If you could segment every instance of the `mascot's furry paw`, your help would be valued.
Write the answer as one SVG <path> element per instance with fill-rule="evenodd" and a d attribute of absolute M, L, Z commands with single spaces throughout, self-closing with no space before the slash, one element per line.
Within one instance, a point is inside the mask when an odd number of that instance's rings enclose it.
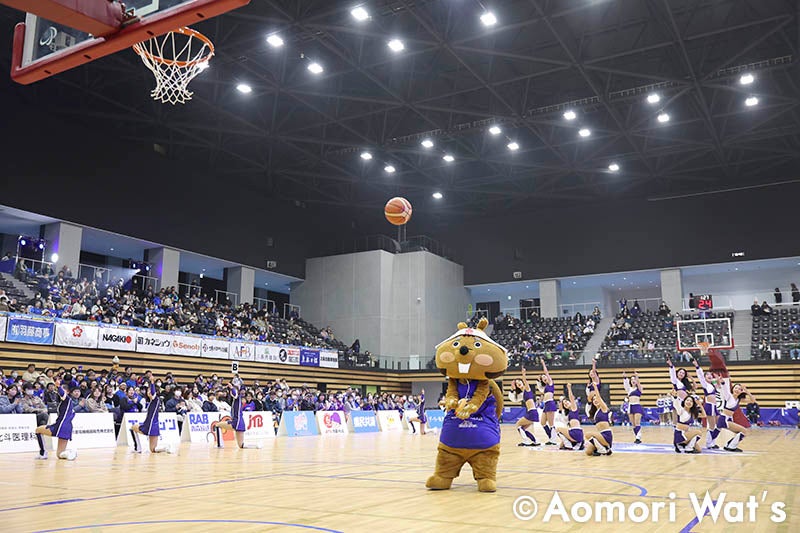
<path fill-rule="evenodd" d="M 459 403 L 459 401 L 456 397 L 455 399 L 450 399 L 446 401 L 444 405 L 446 411 L 454 410 L 458 407 Z"/>
<path fill-rule="evenodd" d="M 483 492 L 496 492 L 497 488 L 496 485 L 496 481 L 491 479 L 478 479 L 477 482 L 478 491 Z"/>
<path fill-rule="evenodd" d="M 431 475 L 426 482 L 426 487 L 430 489 L 437 490 L 446 490 L 451 488 L 452 483 L 453 479 L 446 478 L 436 475 Z"/>
<path fill-rule="evenodd" d="M 465 399 L 461 399 L 455 411 L 456 416 L 461 419 L 467 419 L 478 410 L 478 406 L 467 402 Z"/>

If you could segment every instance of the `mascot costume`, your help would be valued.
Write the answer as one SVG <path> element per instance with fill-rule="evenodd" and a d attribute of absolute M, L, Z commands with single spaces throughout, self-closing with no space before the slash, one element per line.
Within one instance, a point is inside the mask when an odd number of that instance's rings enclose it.
<path fill-rule="evenodd" d="M 427 489 L 449 489 L 465 463 L 469 463 L 480 492 L 496 492 L 496 471 L 500 449 L 500 419 L 503 407 L 502 393 L 493 379 L 499 377 L 506 371 L 508 364 L 507 350 L 492 340 L 484 331 L 489 322 L 483 317 L 474 329 L 463 323 L 458 324 L 459 330 L 436 347 L 436 366 L 448 379 L 448 385 L 444 400 L 446 413 L 441 431 L 435 472 L 426 482 Z"/>

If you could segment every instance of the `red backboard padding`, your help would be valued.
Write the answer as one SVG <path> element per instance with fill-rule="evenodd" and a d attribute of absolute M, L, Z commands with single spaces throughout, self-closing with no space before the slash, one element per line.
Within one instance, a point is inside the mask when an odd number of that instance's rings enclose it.
<path fill-rule="evenodd" d="M 124 18 L 124 9 L 118 1 L 110 2 L 106 0 L 0 0 L 0 3 L 21 11 L 34 14 L 42 18 L 62 24 L 99 37 L 105 36 L 119 31 Z"/>

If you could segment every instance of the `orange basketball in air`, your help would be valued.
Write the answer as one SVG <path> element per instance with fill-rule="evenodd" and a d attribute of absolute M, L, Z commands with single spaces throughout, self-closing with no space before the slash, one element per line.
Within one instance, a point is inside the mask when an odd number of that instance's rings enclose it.
<path fill-rule="evenodd" d="M 386 203 L 384 211 L 385 217 L 391 224 L 399 226 L 406 224 L 410 220 L 412 213 L 412 207 L 409 201 L 401 197 L 396 197 L 391 199 Z"/>

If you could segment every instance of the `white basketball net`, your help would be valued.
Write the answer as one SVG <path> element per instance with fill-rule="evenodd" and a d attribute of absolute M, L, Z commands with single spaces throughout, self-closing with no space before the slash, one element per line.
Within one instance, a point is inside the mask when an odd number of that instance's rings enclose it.
<path fill-rule="evenodd" d="M 188 85 L 197 75 L 208 67 L 208 62 L 214 54 L 214 47 L 210 40 L 198 32 L 189 28 L 180 28 L 161 36 L 155 37 L 133 46 L 133 50 L 138 54 L 147 68 L 154 74 L 156 85 L 151 92 L 152 98 L 163 103 L 185 103 L 192 98 L 193 93 L 188 90 Z"/>

